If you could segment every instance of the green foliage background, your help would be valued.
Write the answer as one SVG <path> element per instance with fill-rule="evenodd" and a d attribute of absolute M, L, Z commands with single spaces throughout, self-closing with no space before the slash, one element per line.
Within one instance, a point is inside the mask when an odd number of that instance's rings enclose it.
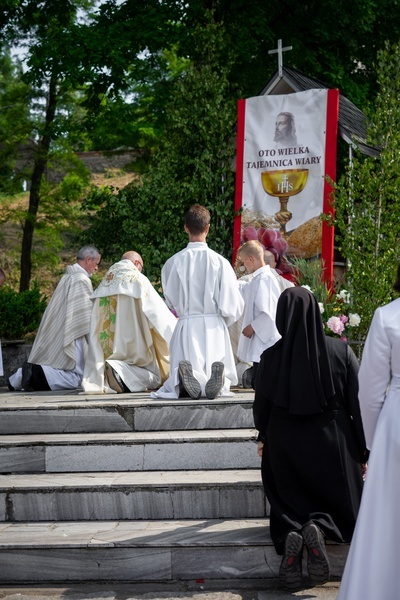
<path fill-rule="evenodd" d="M 397 260 L 399 225 L 397 204 L 399 149 L 399 58 L 396 44 L 400 37 L 400 3 L 387 0 L 312 0 L 306 4 L 274 0 L 212 0 L 126 0 L 121 3 L 110 0 L 41 0 L 39 9 L 37 0 L 10 0 L 0 6 L 1 69 L 0 74 L 0 183 L 1 219 L 14 219 L 22 231 L 21 290 L 30 285 L 32 256 L 35 268 L 41 260 L 57 262 L 61 248 L 71 245 L 71 238 L 81 226 L 82 215 L 88 219 L 80 243 L 97 241 L 106 259 L 115 260 L 127 249 L 135 248 L 144 256 L 146 273 L 156 282 L 163 262 L 187 242 L 183 229 L 183 214 L 194 201 L 207 205 L 213 217 L 209 245 L 229 258 L 231 253 L 233 210 L 234 131 L 237 98 L 258 95 L 276 70 L 276 55 L 267 55 L 279 39 L 294 49 L 284 56 L 284 62 L 338 89 L 363 110 L 373 107 L 370 143 L 383 147 L 381 161 L 356 156 L 351 174 L 347 172 L 337 187 L 336 202 L 340 248 L 349 264 L 348 275 L 356 308 L 368 325 L 374 308 L 393 297 L 391 290 Z M 74 151 L 112 149 L 129 146 L 140 152 L 141 160 L 134 165 L 143 180 L 117 192 L 106 188 L 90 192 L 86 175 L 70 159 Z M 22 174 L 32 184 L 28 210 L 14 210 L 11 194 L 20 185 L 12 170 L 20 142 L 36 140 L 35 163 Z M 66 172 L 65 180 L 55 187 L 47 183 L 45 170 L 63 162 Z M 11 62 L 9 51 L 14 44 L 24 51 L 24 65 Z"/>
<path fill-rule="evenodd" d="M 392 46 L 388 45 L 378 53 L 377 66 L 379 89 L 369 131 L 369 141 L 372 146 L 379 147 L 381 152 L 379 159 L 362 156 L 356 153 L 353 162 L 337 186 L 334 203 L 336 211 L 335 225 L 340 236 L 340 249 L 348 264 L 346 276 L 352 293 L 354 306 L 362 318 L 360 329 L 362 337 L 366 336 L 375 309 L 397 297 L 392 288 L 396 278 L 396 272 L 400 257 L 400 203 L 399 199 L 400 181 L 400 106 L 398 100 L 400 93 L 400 43 Z"/>
<path fill-rule="evenodd" d="M 113 195 L 109 189 L 104 189 L 91 195 L 84 204 L 84 208 L 92 210 L 101 205 L 91 218 L 89 227 L 83 235 L 94 240 L 105 258 L 118 259 L 123 252 L 133 249 L 141 253 L 144 260 L 146 275 L 153 281 L 159 280 L 161 267 L 168 257 L 186 245 L 187 237 L 183 228 L 184 213 L 194 203 L 204 204 L 210 210 L 212 221 L 208 242 L 212 248 L 229 258 L 232 250 L 233 196 L 234 175 L 232 168 L 235 154 L 233 129 L 236 113 L 236 103 L 231 94 L 227 76 L 229 64 L 223 32 L 220 26 L 210 23 L 198 31 L 194 39 L 198 50 L 198 60 L 190 66 L 185 75 L 174 83 L 166 110 L 166 128 L 164 141 L 154 156 L 140 184 L 135 183 Z M 222 52 L 225 57 L 225 64 L 219 59 Z M 115 230 L 116 235 L 110 235 Z"/>
<path fill-rule="evenodd" d="M 37 284 L 35 283 L 32 289 L 21 293 L 18 293 L 5 285 L 0 288 L 0 339 L 13 340 L 19 340 L 23 339 L 29 334 L 36 331 L 38 329 L 42 315 L 46 307 L 47 301 L 41 293 Z"/>

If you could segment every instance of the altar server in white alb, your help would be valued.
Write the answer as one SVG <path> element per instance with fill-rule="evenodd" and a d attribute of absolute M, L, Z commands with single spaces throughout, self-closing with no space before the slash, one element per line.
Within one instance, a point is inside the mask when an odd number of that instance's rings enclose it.
<path fill-rule="evenodd" d="M 375 311 L 363 352 L 359 374 L 359 399 L 367 447 L 370 453 L 360 508 L 338 596 L 338 600 L 397 600 L 400 596 L 400 571 L 399 567 L 400 545 L 400 489 L 399 476 L 400 454 L 400 299 L 397 299 Z M 400 294 L 400 265 L 394 289 Z"/>
<path fill-rule="evenodd" d="M 281 337 L 276 327 L 275 320 L 278 301 L 281 291 L 276 275 L 272 272 L 271 267 L 265 263 L 264 248 L 260 241 L 255 240 L 244 243 L 238 250 L 238 257 L 248 272 L 253 274 L 252 280 L 240 283 L 240 290 L 243 296 L 245 304 L 242 333 L 239 338 L 237 353 L 238 359 L 244 363 L 252 363 L 252 388 L 254 384 L 258 366 L 262 352 L 276 343 Z"/>
<path fill-rule="evenodd" d="M 169 345 L 177 320 L 148 280 L 142 273 L 143 263 L 141 256 L 135 251 L 125 252 L 120 261 L 111 266 L 93 295 L 94 304 L 90 324 L 89 346 L 82 384 L 85 393 L 118 393 L 137 392 L 158 388 L 169 375 Z"/>
<path fill-rule="evenodd" d="M 80 387 L 83 373 L 92 304 L 91 297 L 93 290 L 90 277 L 97 270 L 100 259 L 99 251 L 93 246 L 88 245 L 80 249 L 77 255 L 76 264 L 67 267 L 65 273 L 57 286 L 45 311 L 28 360 L 9 379 L 9 389 L 33 391 L 75 389 Z"/>
<path fill-rule="evenodd" d="M 219 395 L 231 395 L 230 386 L 237 383 L 235 363 L 227 327 L 239 318 L 244 308 L 235 273 L 230 263 L 220 255 L 208 247 L 206 240 L 210 226 L 210 212 L 203 206 L 194 204 L 186 214 L 184 227 L 189 239 L 188 245 L 166 262 L 162 270 L 162 287 L 165 299 L 169 307 L 175 311 L 179 318 L 170 346 L 171 356 L 171 374 L 163 387 L 151 396 L 175 399 L 181 396 L 188 396 L 195 399 L 202 397 L 213 399 Z"/>

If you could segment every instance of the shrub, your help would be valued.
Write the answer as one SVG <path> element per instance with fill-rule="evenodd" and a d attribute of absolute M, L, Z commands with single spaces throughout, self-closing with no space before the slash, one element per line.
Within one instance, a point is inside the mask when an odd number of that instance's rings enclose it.
<path fill-rule="evenodd" d="M 23 339 L 28 335 L 33 333 L 38 329 L 42 316 L 47 304 L 45 296 L 41 294 L 37 282 L 35 282 L 32 289 L 19 293 L 6 286 L 0 287 L 0 338 L 4 340 L 18 340 Z"/>

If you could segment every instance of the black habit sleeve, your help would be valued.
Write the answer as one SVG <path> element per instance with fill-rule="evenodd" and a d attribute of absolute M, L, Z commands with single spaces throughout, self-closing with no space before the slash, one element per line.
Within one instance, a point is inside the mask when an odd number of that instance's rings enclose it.
<path fill-rule="evenodd" d="M 265 350 L 261 356 L 260 362 L 257 371 L 255 390 L 255 397 L 253 405 L 253 416 L 255 427 L 259 431 L 258 440 L 264 442 L 265 440 L 271 408 L 271 403 L 268 398 L 268 361 L 266 356 L 269 350 Z"/>

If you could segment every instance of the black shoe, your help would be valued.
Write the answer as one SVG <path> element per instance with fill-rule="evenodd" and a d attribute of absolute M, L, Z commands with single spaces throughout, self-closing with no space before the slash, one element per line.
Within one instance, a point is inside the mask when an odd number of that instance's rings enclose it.
<path fill-rule="evenodd" d="M 301 535 L 295 531 L 291 531 L 286 538 L 284 546 L 284 551 L 279 573 L 280 580 L 284 584 L 286 588 L 294 590 L 299 588 L 301 584 L 302 574 L 303 539 Z"/>
<path fill-rule="evenodd" d="M 211 369 L 211 374 L 210 378 L 206 384 L 205 389 L 205 394 L 208 399 L 215 399 L 220 392 L 223 386 L 224 382 L 224 364 L 221 362 L 213 362 Z"/>
<path fill-rule="evenodd" d="M 253 367 L 250 367 L 244 371 L 242 378 L 242 387 L 245 389 L 250 389 L 254 386 L 252 386 L 253 372 Z"/>
<path fill-rule="evenodd" d="M 201 388 L 200 384 L 196 378 L 194 377 L 191 363 L 188 361 L 180 361 L 179 364 L 178 370 L 180 381 L 189 396 L 194 399 L 199 399 L 201 395 Z"/>
<path fill-rule="evenodd" d="M 181 381 L 179 381 L 179 398 L 187 398 L 188 396 L 188 394 L 183 385 Z"/>
<path fill-rule="evenodd" d="M 105 369 L 107 378 L 109 385 L 109 387 L 118 393 L 130 393 L 130 391 L 127 387 L 118 373 L 106 362 Z"/>
<path fill-rule="evenodd" d="M 309 576 L 312 581 L 317 584 L 322 584 L 328 582 L 330 575 L 330 569 L 329 560 L 326 553 L 324 538 L 322 533 L 314 523 L 312 523 L 303 528 L 302 534 L 307 550 L 308 557 L 307 562 L 307 567 Z"/>
<path fill-rule="evenodd" d="M 32 386 L 33 368 L 33 364 L 25 361 L 22 366 L 22 381 L 21 386 L 24 391 L 30 392 L 34 391 Z"/>
<path fill-rule="evenodd" d="M 9 391 L 15 391 L 15 389 L 11 384 L 8 378 L 7 380 L 7 386 Z"/>

